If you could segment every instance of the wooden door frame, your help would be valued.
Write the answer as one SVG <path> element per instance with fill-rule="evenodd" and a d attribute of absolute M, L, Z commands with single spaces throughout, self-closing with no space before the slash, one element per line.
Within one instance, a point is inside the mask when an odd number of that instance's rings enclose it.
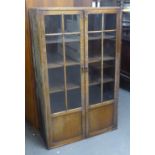
<path fill-rule="evenodd" d="M 50 11 L 38 11 L 39 16 L 37 17 L 39 18 L 38 23 L 40 31 L 39 37 L 40 43 L 40 47 L 41 53 L 40 51 L 41 59 L 41 63 L 43 82 L 43 88 L 46 116 L 46 120 L 47 138 L 47 144 L 50 149 L 51 145 L 52 147 L 64 145 L 64 144 L 72 142 L 76 140 L 80 140 L 81 138 L 77 137 L 65 140 L 61 142 L 54 143 L 53 140 L 52 134 L 50 134 L 52 131 L 52 123 L 53 118 L 58 117 L 63 115 L 67 115 L 73 113 L 77 113 L 75 112 L 81 111 L 82 118 L 82 140 L 85 136 L 85 112 L 84 93 L 84 73 L 82 69 L 83 68 L 80 68 L 81 72 L 81 107 L 79 108 L 73 109 L 66 111 L 59 112 L 55 113 L 52 114 L 51 110 L 50 103 L 48 80 L 48 68 L 46 50 L 45 35 L 44 16 L 47 15 L 62 15 L 63 18 L 65 16 L 63 15 L 74 14 L 79 14 L 80 16 L 80 56 L 81 54 L 80 66 L 83 66 L 84 64 L 84 45 L 83 18 L 83 12 L 80 10 L 72 10 L 66 11 L 68 10 L 61 11 L 61 12 L 57 10 L 52 11 L 48 10 Z M 65 86 L 65 92 L 67 89 L 65 84 Z M 66 68 L 66 63 L 65 66 Z"/>
<path fill-rule="evenodd" d="M 88 9 L 84 10 L 84 14 L 85 16 L 84 20 L 85 34 L 85 66 L 88 68 L 88 29 L 88 15 L 91 14 L 104 14 L 102 13 L 109 14 L 116 14 L 116 45 L 115 54 L 116 52 L 115 59 L 115 68 L 114 93 L 114 98 L 113 100 L 105 101 L 105 102 L 93 105 L 91 105 L 92 108 L 96 108 L 102 106 L 110 104 L 114 104 L 114 109 L 113 122 L 113 126 L 112 128 L 110 127 L 106 129 L 104 129 L 98 132 L 97 130 L 95 133 L 96 134 L 89 134 L 89 107 L 90 109 L 89 100 L 89 76 L 87 71 L 85 74 L 85 93 L 86 99 L 85 97 L 86 111 L 86 115 L 85 119 L 86 125 L 86 137 L 89 137 L 97 134 L 100 133 L 117 128 L 117 121 L 118 99 L 119 84 L 120 68 L 120 56 L 121 50 L 120 52 L 121 40 L 121 23 L 120 25 L 121 17 L 121 13 L 120 8 L 114 8 L 110 9 L 106 8 L 101 8 L 97 9 L 93 8 L 94 9 Z M 102 50 L 102 55 L 103 53 L 103 49 Z M 103 44 L 102 47 L 103 48 Z M 103 93 L 102 91 L 101 93 Z M 102 17 L 103 19 L 103 16 Z"/>

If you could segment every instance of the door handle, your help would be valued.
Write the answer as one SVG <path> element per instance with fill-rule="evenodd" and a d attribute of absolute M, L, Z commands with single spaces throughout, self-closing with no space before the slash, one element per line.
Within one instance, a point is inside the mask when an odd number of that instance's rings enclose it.
<path fill-rule="evenodd" d="M 86 65 L 81 65 L 81 70 L 84 72 L 88 72 L 88 65 L 84 64 Z"/>

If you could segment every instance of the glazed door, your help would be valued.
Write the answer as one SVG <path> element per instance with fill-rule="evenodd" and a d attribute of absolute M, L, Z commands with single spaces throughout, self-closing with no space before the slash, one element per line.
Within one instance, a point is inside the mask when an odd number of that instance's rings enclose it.
<path fill-rule="evenodd" d="M 83 12 L 79 11 L 48 11 L 44 13 L 44 31 L 45 45 L 46 49 L 45 51 L 46 55 L 47 71 L 47 83 L 49 99 L 49 105 L 50 109 L 48 118 L 50 126 L 49 128 L 50 140 L 49 140 L 52 146 L 60 145 L 83 138 L 85 133 L 84 131 L 85 129 L 84 108 L 84 74 L 82 70 L 82 66 L 84 65 L 83 34 Z"/>
<path fill-rule="evenodd" d="M 115 102 L 114 98 L 115 94 L 114 95 L 115 89 L 115 68 L 116 60 L 115 62 L 116 50 L 116 40 L 117 16 L 116 12 L 111 11 L 107 13 L 106 11 L 100 10 L 91 10 L 86 12 L 85 19 L 85 48 L 86 46 L 85 53 L 86 51 L 85 60 L 86 68 L 88 68 L 86 75 L 86 130 L 87 136 L 91 136 L 105 131 L 111 129 L 112 129 L 114 121 L 114 110 Z"/>

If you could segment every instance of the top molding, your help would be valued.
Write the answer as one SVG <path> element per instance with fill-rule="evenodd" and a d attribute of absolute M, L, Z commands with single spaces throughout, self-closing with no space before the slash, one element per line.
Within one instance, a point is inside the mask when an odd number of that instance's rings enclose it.
<path fill-rule="evenodd" d="M 122 9 L 119 7 L 98 7 L 100 8 L 96 7 L 33 7 L 29 9 L 32 10 L 36 10 L 40 11 L 38 10 L 43 11 L 51 11 L 49 10 L 53 11 L 51 10 L 56 11 L 60 11 L 63 10 L 61 11 L 68 10 L 82 10 L 80 11 L 85 10 L 118 10 L 118 11 Z"/>

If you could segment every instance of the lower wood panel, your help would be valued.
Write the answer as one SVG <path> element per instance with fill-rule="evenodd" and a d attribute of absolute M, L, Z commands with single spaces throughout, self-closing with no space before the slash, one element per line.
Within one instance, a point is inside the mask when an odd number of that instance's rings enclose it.
<path fill-rule="evenodd" d="M 89 135 L 92 135 L 92 133 L 98 133 L 101 129 L 101 131 L 107 128 L 111 128 L 113 124 L 113 117 L 114 105 L 112 104 L 107 104 L 109 105 L 105 105 L 101 107 L 94 107 L 91 109 L 89 111 L 88 118 L 89 116 L 88 120 L 89 128 Z"/>
<path fill-rule="evenodd" d="M 79 136 L 81 137 L 82 135 L 82 116 L 81 111 L 79 112 L 73 113 L 61 116 L 59 116 L 52 118 L 52 134 L 51 132 L 52 142 L 54 142 L 54 143 L 70 139 L 72 139 Z"/>

